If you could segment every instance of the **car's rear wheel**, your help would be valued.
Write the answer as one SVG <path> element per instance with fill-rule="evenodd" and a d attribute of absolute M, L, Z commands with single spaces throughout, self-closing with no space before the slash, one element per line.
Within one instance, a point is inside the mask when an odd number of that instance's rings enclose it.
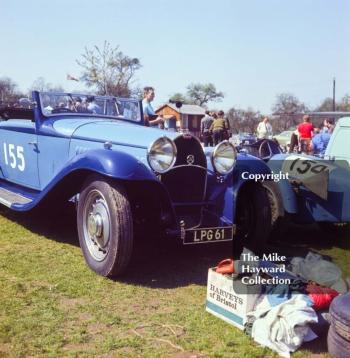
<path fill-rule="evenodd" d="M 133 248 L 133 227 L 131 209 L 125 190 L 119 183 L 101 176 L 91 175 L 84 184 L 79 197 L 77 216 L 77 224 L 80 244 L 86 261 L 89 267 L 98 274 L 108 277 L 114 277 L 122 273 L 126 268 L 130 260 Z"/>
<path fill-rule="evenodd" d="M 234 255 L 238 255 L 242 252 L 243 246 L 257 253 L 263 252 L 266 248 L 266 243 L 271 231 L 271 209 L 267 193 L 262 185 L 254 183 L 247 183 L 239 191 L 236 209 L 236 221 L 237 229 L 236 236 L 234 240 Z"/>

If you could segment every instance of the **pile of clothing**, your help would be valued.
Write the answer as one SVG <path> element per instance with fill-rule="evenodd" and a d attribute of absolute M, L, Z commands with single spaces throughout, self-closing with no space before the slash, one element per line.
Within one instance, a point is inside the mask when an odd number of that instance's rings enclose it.
<path fill-rule="evenodd" d="M 291 284 L 287 285 L 280 284 L 263 286 L 261 293 L 255 304 L 253 311 L 248 313 L 245 325 L 245 332 L 253 338 L 256 342 L 277 352 L 280 356 L 290 358 L 290 353 L 297 350 L 304 342 L 308 342 L 318 337 L 320 333 L 328 331 L 330 320 L 329 307 L 335 298 L 348 290 L 348 286 L 342 278 L 342 274 L 339 268 L 333 263 L 325 259 L 321 255 L 310 252 L 305 258 L 295 257 L 288 260 L 288 273 L 294 278 Z M 226 260 L 224 265 L 219 265 L 218 270 L 225 274 L 234 272 L 235 277 L 240 274 L 240 267 L 243 263 L 238 261 L 230 262 Z M 272 264 L 260 260 L 260 265 Z"/>

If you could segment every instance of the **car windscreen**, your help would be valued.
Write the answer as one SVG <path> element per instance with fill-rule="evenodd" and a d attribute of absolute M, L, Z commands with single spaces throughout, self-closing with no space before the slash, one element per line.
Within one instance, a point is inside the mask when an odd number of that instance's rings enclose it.
<path fill-rule="evenodd" d="M 114 117 L 117 119 L 123 119 L 136 122 L 141 122 L 141 114 L 142 112 L 139 100 L 112 97 L 106 96 L 98 96 L 82 94 L 56 93 L 47 92 L 45 93 L 40 93 L 40 105 L 43 114 L 48 117 L 60 115 L 64 114 L 75 115 L 103 116 Z"/>

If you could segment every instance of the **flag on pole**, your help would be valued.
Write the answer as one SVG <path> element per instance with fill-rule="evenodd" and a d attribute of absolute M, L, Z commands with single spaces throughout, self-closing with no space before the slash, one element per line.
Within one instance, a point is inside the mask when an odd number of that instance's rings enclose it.
<path fill-rule="evenodd" d="M 69 80 L 75 81 L 79 82 L 79 78 L 78 80 L 77 78 L 72 76 L 69 74 L 68 73 L 66 79 Z"/>

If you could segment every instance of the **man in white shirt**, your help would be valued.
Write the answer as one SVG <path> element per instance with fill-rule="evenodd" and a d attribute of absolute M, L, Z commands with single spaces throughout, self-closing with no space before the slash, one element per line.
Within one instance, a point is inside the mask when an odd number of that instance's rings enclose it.
<path fill-rule="evenodd" d="M 271 139 L 272 137 L 272 127 L 269 121 L 268 117 L 264 117 L 262 121 L 258 124 L 257 131 L 257 138 L 260 139 Z"/>
<path fill-rule="evenodd" d="M 153 87 L 145 87 L 144 89 L 143 96 L 144 98 L 142 103 L 143 107 L 143 115 L 144 113 L 145 124 L 151 126 L 155 126 L 163 123 L 164 119 L 160 116 L 156 116 L 156 114 L 151 104 L 151 103 L 154 99 L 155 95 L 155 92 Z"/>
<path fill-rule="evenodd" d="M 94 96 L 88 96 L 86 100 L 87 105 L 87 109 L 93 113 L 99 114 L 103 114 L 102 113 L 100 106 L 96 104 Z"/>

